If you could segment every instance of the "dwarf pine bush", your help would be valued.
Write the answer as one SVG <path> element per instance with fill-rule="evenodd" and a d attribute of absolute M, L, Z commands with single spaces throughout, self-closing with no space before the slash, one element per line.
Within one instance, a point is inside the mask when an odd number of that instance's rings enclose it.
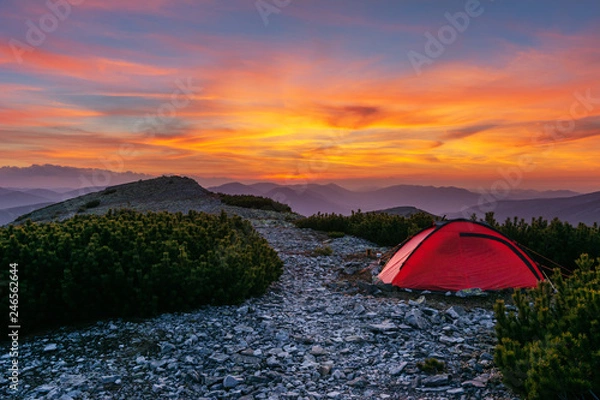
<path fill-rule="evenodd" d="M 417 367 L 422 371 L 430 374 L 435 373 L 439 373 L 443 372 L 446 368 L 445 362 L 437 360 L 436 358 L 426 358 L 425 360 L 417 363 Z"/>
<path fill-rule="evenodd" d="M 46 327 L 104 318 L 123 317 L 146 317 L 162 312 L 189 310 L 207 304 L 239 303 L 248 297 L 262 294 L 273 280 L 277 280 L 282 271 L 282 262 L 268 244 L 252 227 L 250 223 L 238 217 L 218 216 L 191 211 L 187 214 L 153 213 L 144 214 L 123 210 L 102 215 L 79 215 L 59 223 L 34 224 L 29 221 L 23 225 L 0 227 L 0 307 L 8 310 L 8 264 L 18 262 L 19 292 L 19 312 L 22 317 L 24 330 L 34 330 Z"/>
<path fill-rule="evenodd" d="M 394 246 L 424 228 L 432 225 L 434 221 L 434 217 L 428 214 L 422 213 L 418 213 L 407 217 L 382 213 L 364 213 L 360 211 L 354 212 L 349 216 L 344 216 L 340 214 L 323 214 L 319 213 L 309 217 L 301 219 L 294 223 L 300 228 L 309 228 L 326 232 L 337 232 L 352 235 L 366 239 L 383 246 Z"/>
<path fill-rule="evenodd" d="M 491 225 L 513 240 L 543 255 L 554 262 L 574 271 L 577 267 L 574 262 L 581 253 L 588 253 L 592 258 L 600 257 L 600 226 L 596 223 L 590 226 L 581 223 L 575 226 L 555 218 L 550 221 L 540 218 L 534 218 L 527 222 L 523 219 L 514 218 L 505 220 L 503 224 L 496 223 L 493 217 L 493 212 L 486 216 L 486 221 Z"/>
<path fill-rule="evenodd" d="M 496 305 L 495 310 L 497 320 L 496 329 L 498 340 L 495 356 L 495 361 L 503 373 L 505 383 L 517 393 L 529 399 L 597 399 L 600 394 L 600 258 L 595 260 L 584 254 L 575 262 L 579 268 L 566 280 L 556 271 L 551 283 L 546 281 L 539 284 L 537 288 L 524 292 L 516 291 L 513 297 L 518 311 L 508 311 L 503 302 L 499 301 Z"/>
<path fill-rule="evenodd" d="M 286 204 L 281 203 L 267 197 L 248 195 L 230 195 L 219 193 L 218 195 L 220 200 L 225 204 L 238 207 L 262 210 L 284 212 L 292 212 L 291 208 Z"/>

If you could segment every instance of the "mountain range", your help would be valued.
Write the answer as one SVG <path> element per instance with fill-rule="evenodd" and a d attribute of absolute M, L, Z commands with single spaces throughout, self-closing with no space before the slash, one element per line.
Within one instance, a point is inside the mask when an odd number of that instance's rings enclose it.
<path fill-rule="evenodd" d="M 151 175 L 136 173 L 130 171 L 122 172 L 116 172 L 104 169 L 80 168 L 48 164 L 40 165 L 35 164 L 28 167 L 14 167 L 8 166 L 0 167 L 0 187 L 9 187 L 23 189 L 37 189 L 42 188 L 54 191 L 69 191 L 77 188 L 92 187 L 102 187 L 135 181 L 141 179 L 147 179 L 152 177 Z"/>
<path fill-rule="evenodd" d="M 97 191 L 101 190 L 110 185 L 115 185 L 142 179 L 149 179 L 150 175 L 131 172 L 116 172 L 102 169 L 80 168 L 46 164 L 41 166 L 35 164 L 28 167 L 0 167 L 0 225 L 6 224 L 21 215 L 46 206 Z"/>
<path fill-rule="evenodd" d="M 553 191 L 513 190 L 504 198 L 496 200 L 489 195 L 451 186 L 445 187 L 410 185 L 397 185 L 366 190 L 350 190 L 336 184 L 281 185 L 269 182 L 249 184 L 233 182 L 222 185 L 209 187 L 209 191 L 228 194 L 247 194 L 268 197 L 291 206 L 294 212 L 307 216 L 319 213 L 335 213 L 349 215 L 353 210 L 378 211 L 403 214 L 422 210 L 438 216 L 445 215 L 449 218 L 470 217 L 473 213 L 482 218 L 487 211 L 493 211 L 498 222 L 514 216 L 528 220 L 541 216 L 547 219 L 557 218 L 575 224 L 582 222 L 588 224 L 600 221 L 600 192 L 585 194 L 564 190 Z M 148 180 L 146 175 L 129 172 L 119 173 L 104 170 L 82 169 L 49 165 L 35 166 L 26 168 L 0 167 L 0 225 L 10 222 L 19 216 L 37 209 L 103 190 L 109 185 Z M 127 202 L 144 202 L 148 199 L 132 197 Z M 40 183 L 40 179 L 46 179 L 44 184 L 38 187 L 31 186 Z M 107 185 L 99 185 L 101 175 Z M 82 183 L 94 183 L 90 187 Z"/>
<path fill-rule="evenodd" d="M 52 204 L 58 203 L 90 193 L 104 189 L 104 187 L 82 187 L 84 188 L 74 190 L 72 189 L 65 191 L 59 188 L 55 190 L 45 189 L 28 189 L 0 188 L 0 225 L 3 225 L 14 220 L 16 218 L 21 215 Z"/>
<path fill-rule="evenodd" d="M 590 225 L 594 223 L 600 223 L 600 192 L 595 192 L 587 194 L 563 198 L 538 199 L 518 200 L 506 200 L 489 203 L 485 203 L 479 206 L 470 207 L 459 214 L 449 215 L 452 217 L 475 214 L 479 217 L 483 217 L 487 211 L 493 211 L 497 221 L 503 221 L 509 218 L 517 217 L 524 218 L 527 222 L 533 218 L 542 217 L 549 220 L 556 218 L 573 224 L 584 223 Z"/>
<path fill-rule="evenodd" d="M 239 215 L 246 218 L 274 219 L 283 218 L 289 221 L 301 217 L 297 214 L 269 210 L 244 208 L 228 204 L 217 195 L 205 189 L 194 180 L 190 178 L 177 176 L 161 176 L 161 177 L 138 181 L 109 187 L 37 209 L 26 214 L 15 220 L 15 225 L 28 220 L 39 222 L 61 221 L 77 215 L 94 214 L 101 215 L 106 213 L 110 210 L 129 209 L 141 212 L 154 212 L 187 213 L 192 210 L 205 213 L 218 214 L 223 211 L 231 215 Z"/>
<path fill-rule="evenodd" d="M 353 191 L 334 184 L 321 185 L 317 184 L 283 186 L 272 183 L 262 183 L 246 185 L 237 182 L 209 188 L 210 191 L 231 194 L 247 194 L 265 196 L 290 205 L 293 210 L 303 215 L 312 215 L 318 213 L 337 213 L 348 215 L 354 210 L 371 211 L 380 211 L 393 210 L 399 207 L 414 207 L 439 216 L 445 215 L 450 218 L 468 218 L 473 214 L 484 218 L 486 211 L 494 211 L 497 220 L 502 221 L 507 218 L 516 216 L 528 220 L 534 217 L 542 216 L 547 219 L 558 218 L 575 224 L 582 222 L 589 224 L 600 221 L 600 192 L 583 195 L 566 190 L 556 191 L 512 190 L 505 199 L 494 201 L 489 194 L 483 194 L 456 187 L 441 187 L 410 185 L 398 185 L 365 191 Z"/>

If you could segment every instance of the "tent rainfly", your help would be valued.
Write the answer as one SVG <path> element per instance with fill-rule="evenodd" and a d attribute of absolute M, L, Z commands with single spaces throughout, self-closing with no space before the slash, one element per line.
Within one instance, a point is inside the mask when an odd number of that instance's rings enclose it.
<path fill-rule="evenodd" d="M 424 290 L 453 291 L 475 288 L 483 290 L 499 290 L 509 288 L 523 288 L 536 286 L 539 281 L 544 280 L 543 275 L 535 262 L 511 240 L 486 224 L 460 219 L 439 223 L 418 233 L 404 243 L 388 261 L 378 277 L 382 281 L 399 287 Z"/>

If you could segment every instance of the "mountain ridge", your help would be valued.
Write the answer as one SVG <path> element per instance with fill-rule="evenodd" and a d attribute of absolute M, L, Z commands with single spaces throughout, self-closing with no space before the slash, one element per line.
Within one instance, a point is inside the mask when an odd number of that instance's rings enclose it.
<path fill-rule="evenodd" d="M 21 216 L 13 222 L 18 224 L 28 220 L 35 222 L 61 221 L 82 214 L 103 214 L 112 209 L 129 209 L 141 212 L 179 212 L 186 213 L 191 210 L 213 214 L 217 214 L 222 211 L 244 217 L 273 218 L 288 216 L 295 218 L 292 213 L 251 209 L 228 205 L 222 202 L 217 194 L 202 187 L 193 179 L 187 177 L 173 176 L 163 176 L 155 178 L 122 184 L 108 187 L 102 190 L 75 197 L 59 203 L 55 203 Z"/>
<path fill-rule="evenodd" d="M 264 182 L 247 185 L 239 182 L 231 182 L 224 185 L 209 187 L 208 190 L 230 194 L 251 194 L 269 197 L 289 205 L 296 211 L 304 215 L 312 215 L 318 212 L 348 215 L 354 210 L 371 211 L 377 211 L 401 207 L 414 207 L 435 215 L 455 214 L 461 210 L 466 209 L 480 203 L 484 195 L 470 190 L 453 186 L 410 185 L 404 184 L 396 185 L 370 190 L 350 190 L 334 183 L 326 184 L 311 183 L 304 185 L 280 185 L 273 183 Z M 542 197 L 556 195 L 562 196 L 580 195 L 576 192 L 564 191 L 515 190 L 515 197 L 520 198 L 529 196 Z"/>
<path fill-rule="evenodd" d="M 49 164 L 34 164 L 28 167 L 22 167 L 6 166 L 0 167 L 0 182 L 2 187 L 15 187 L 21 190 L 30 189 L 50 189 L 54 187 L 61 187 L 75 189 L 83 187 L 95 186 L 102 187 L 135 181 L 135 180 L 152 178 L 151 175 L 129 171 L 119 172 L 96 168 L 82 168 Z"/>
<path fill-rule="evenodd" d="M 541 217 L 550 220 L 557 218 L 563 221 L 573 224 L 583 223 L 590 225 L 600 222 L 600 191 L 571 197 L 543 199 L 509 200 L 503 200 L 491 203 L 490 202 L 468 208 L 464 210 L 460 215 L 456 213 L 451 214 L 452 217 L 465 216 L 476 214 L 479 218 L 484 217 L 486 212 L 493 212 L 497 221 L 503 221 L 509 218 L 522 218 L 528 221 L 534 218 Z"/>
<path fill-rule="evenodd" d="M 231 182 L 205 189 L 194 179 L 171 175 L 109 186 L 114 189 L 138 183 L 143 186 L 150 181 L 169 179 L 186 180 L 188 187 L 178 190 L 179 199 L 174 199 L 161 188 L 156 187 L 152 190 L 131 195 L 124 206 L 142 210 L 149 208 L 157 210 L 163 202 L 165 210 L 202 209 L 198 204 L 176 207 L 169 199 L 182 204 L 193 199 L 185 198 L 186 190 L 200 198 L 201 193 L 208 198 L 217 198 L 210 192 L 219 192 L 236 195 L 245 194 L 268 197 L 276 201 L 288 204 L 294 212 L 307 216 L 319 213 L 334 213 L 348 215 L 355 210 L 384 212 L 415 208 L 434 215 L 446 215 L 450 218 L 459 217 L 469 217 L 474 213 L 482 219 L 487 211 L 494 211 L 498 221 L 515 217 L 529 219 L 541 216 L 547 219 L 558 218 L 567 222 L 592 224 L 600 220 L 600 192 L 570 195 L 574 192 L 561 190 L 555 191 L 515 190 L 515 200 L 509 194 L 508 198 L 491 202 L 485 200 L 488 195 L 453 186 L 395 185 L 368 191 L 349 190 L 335 183 L 323 184 L 317 183 L 285 185 L 269 182 L 261 182 L 250 184 Z M 97 212 L 113 205 L 105 187 L 88 187 L 59 193 L 45 188 L 27 188 L 19 190 L 0 188 L 0 225 L 12 221 L 18 212 L 29 212 L 33 208 L 45 205 L 43 213 L 50 209 L 62 218 L 63 214 L 58 208 L 69 209 L 68 215 L 73 215 L 88 202 L 99 200 Z M 216 202 L 207 208 L 214 211 L 218 206 Z M 57 203 L 61 206 L 54 209 L 52 203 Z M 539 197 L 521 199 L 528 196 Z M 53 219 L 46 214 L 45 219 Z M 164 195 L 162 200 L 157 193 Z M 191 190 L 192 185 L 198 188 Z M 553 195 L 561 196 L 547 198 Z M 82 203 L 81 198 L 87 199 Z"/>

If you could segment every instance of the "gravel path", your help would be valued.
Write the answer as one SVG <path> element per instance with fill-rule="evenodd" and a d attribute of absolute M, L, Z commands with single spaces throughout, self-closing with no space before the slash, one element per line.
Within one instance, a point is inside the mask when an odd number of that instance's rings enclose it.
<path fill-rule="evenodd" d="M 428 303 L 426 294 L 417 301 L 407 301 L 362 294 L 335 284 L 348 255 L 362 253 L 373 245 L 363 240 L 347 237 L 331 241 L 332 256 L 312 256 L 314 249 L 322 245 L 323 238 L 310 230 L 300 230 L 283 221 L 255 220 L 254 225 L 279 253 L 285 264 L 284 275 L 265 296 L 247 301 L 240 306 L 206 307 L 192 313 L 163 315 L 146 321 L 105 321 L 80 329 L 63 329 L 29 339 L 21 339 L 19 353 L 20 379 L 18 392 L 10 391 L 6 373 L 10 360 L 7 352 L 1 359 L 0 398 L 33 399 L 362 399 L 514 399 L 502 384 L 492 362 L 494 320 L 491 311 L 476 308 L 468 311 L 459 306 L 441 308 Z M 434 358 L 446 364 L 440 372 L 424 373 L 416 366 L 427 358 Z"/>

